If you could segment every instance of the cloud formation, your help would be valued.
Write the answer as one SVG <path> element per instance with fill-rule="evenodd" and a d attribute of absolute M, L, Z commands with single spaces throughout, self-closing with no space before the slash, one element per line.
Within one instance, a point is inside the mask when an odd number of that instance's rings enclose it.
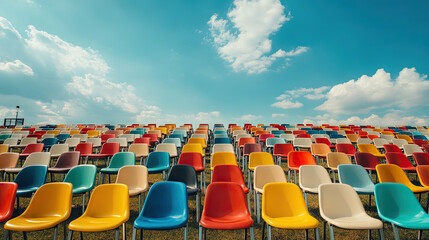
<path fill-rule="evenodd" d="M 273 107 L 284 109 L 300 108 L 304 106 L 301 102 L 295 100 L 298 98 L 303 97 L 310 100 L 316 100 L 324 98 L 325 96 L 324 92 L 325 92 L 330 88 L 326 86 L 322 86 L 324 87 L 314 88 L 301 88 L 294 90 L 289 90 L 285 91 L 285 93 L 280 95 L 275 99 L 278 100 L 278 101 L 270 105 Z"/>
<path fill-rule="evenodd" d="M 3 71 L 9 73 L 22 73 L 22 74 L 31 76 L 35 74 L 34 73 L 31 67 L 30 67 L 19 60 L 15 60 L 11 62 L 0 62 L 0 71 Z"/>
<path fill-rule="evenodd" d="M 280 58 L 295 56 L 303 53 L 307 51 L 308 47 L 301 46 L 287 52 L 279 48 L 275 53 L 272 53 L 272 42 L 269 37 L 279 30 L 284 23 L 293 19 L 289 11 L 286 16 L 284 12 L 284 7 L 279 0 L 234 0 L 233 6 L 229 11 L 227 15 L 229 20 L 222 19 L 216 14 L 212 15 L 208 23 L 211 36 L 220 56 L 229 63 L 235 71 L 244 71 L 251 74 L 260 73 L 267 71 L 274 61 Z"/>
<path fill-rule="evenodd" d="M 263 117 L 259 115 L 247 114 L 248 115 L 243 115 L 240 117 L 235 119 L 238 119 L 236 120 L 246 121 L 250 121 L 262 118 Z"/>

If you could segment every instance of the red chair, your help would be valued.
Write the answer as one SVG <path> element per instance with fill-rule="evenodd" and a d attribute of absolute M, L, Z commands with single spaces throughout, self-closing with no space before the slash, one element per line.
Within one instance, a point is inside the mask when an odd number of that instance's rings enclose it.
<path fill-rule="evenodd" d="M 93 153 L 93 143 L 80 143 L 76 146 L 75 151 L 81 152 L 80 153 L 80 157 L 81 159 L 85 158 L 86 159 L 85 162 L 87 162 L 87 157 Z"/>
<path fill-rule="evenodd" d="M 304 130 L 294 130 L 292 133 L 295 135 L 304 134 L 308 133 Z"/>
<path fill-rule="evenodd" d="M 97 164 L 99 159 L 104 159 L 108 160 L 105 162 L 108 162 L 109 158 L 113 156 L 114 154 L 119 152 L 120 150 L 120 144 L 116 142 L 112 143 L 107 143 L 103 144 L 100 153 L 96 154 L 89 154 L 88 153 L 86 162 L 87 164 L 87 160 L 90 159 L 93 161 L 93 159 L 97 159 Z"/>
<path fill-rule="evenodd" d="M 134 143 L 144 143 L 148 144 L 149 147 L 150 145 L 150 138 L 146 137 L 142 138 L 144 137 L 140 138 L 136 138 L 134 139 Z"/>
<path fill-rule="evenodd" d="M 275 138 L 275 135 L 273 134 L 266 133 L 264 134 L 259 135 L 258 141 L 261 142 L 265 143 L 264 144 L 266 143 L 266 139 L 269 138 Z"/>
<path fill-rule="evenodd" d="M 250 228 L 250 235 L 253 240 L 253 221 L 246 203 L 246 198 L 241 186 L 239 184 L 230 182 L 215 182 L 208 186 L 203 210 L 200 222 L 199 231 L 199 238 L 201 239 L 204 230 L 204 237 L 206 234 L 206 229 L 232 230 L 233 229 L 245 229 L 245 233 L 247 237 L 247 228 Z"/>
<path fill-rule="evenodd" d="M 82 128 L 80 133 L 82 134 L 86 134 L 87 132 L 87 131 L 91 130 L 95 130 L 95 128 L 93 127 L 85 127 L 87 128 Z"/>
<path fill-rule="evenodd" d="M 328 140 L 330 139 L 324 138 L 315 138 L 315 143 L 323 143 L 327 145 L 331 148 L 335 148 L 335 146 L 331 144 L 332 143 Z"/>
<path fill-rule="evenodd" d="M 357 132 L 360 138 L 368 138 L 368 133 L 365 131 L 359 131 Z"/>
<path fill-rule="evenodd" d="M 360 165 L 365 168 L 365 169 L 370 171 L 371 174 L 371 171 L 376 171 L 376 165 L 380 164 L 380 163 L 377 157 L 370 153 L 360 152 L 356 152 L 355 154 L 355 158 L 356 164 Z"/>
<path fill-rule="evenodd" d="M 386 153 L 392 152 L 401 153 L 402 153 L 402 151 L 397 145 L 391 144 L 383 144 L 383 148 L 384 148 Z"/>
<path fill-rule="evenodd" d="M 419 152 L 415 152 L 414 154 L 413 152 L 413 157 L 415 161 L 417 164 L 418 165 L 429 165 L 429 153 Z"/>
<path fill-rule="evenodd" d="M 429 186 L 429 165 L 418 165 L 416 168 L 417 173 L 419 178 L 419 180 L 422 186 Z"/>
<path fill-rule="evenodd" d="M 102 144 L 106 142 L 109 138 L 115 138 L 116 135 L 114 134 L 103 134 L 99 137 L 101 138 L 101 142 Z"/>
<path fill-rule="evenodd" d="M 185 153 L 181 153 L 178 162 L 179 165 L 189 165 L 194 167 L 195 171 L 200 173 L 201 174 L 200 183 L 201 189 L 206 189 L 205 176 L 205 172 L 204 161 L 201 153 L 193 152 L 183 152 Z"/>
<path fill-rule="evenodd" d="M 294 182 L 297 183 L 297 177 L 296 175 L 299 170 L 299 167 L 303 165 L 317 165 L 317 164 L 314 158 L 310 152 L 306 151 L 290 151 L 288 155 L 288 180 L 290 183 L 290 172 L 293 171 L 294 175 Z"/>
<path fill-rule="evenodd" d="M 368 139 L 369 138 L 372 140 L 376 138 L 380 138 L 379 137 L 378 135 L 368 135 Z"/>
<path fill-rule="evenodd" d="M 289 152 L 294 151 L 295 151 L 293 144 L 285 143 L 279 143 L 274 145 L 273 154 L 277 159 L 277 162 L 280 166 L 281 162 L 281 159 L 287 159 Z"/>
<path fill-rule="evenodd" d="M 38 139 L 40 139 L 42 135 L 40 134 L 30 134 L 26 136 L 29 137 L 27 138 L 34 137 Z"/>
<path fill-rule="evenodd" d="M 351 144 L 349 143 L 338 143 L 337 145 L 336 143 L 336 148 L 337 152 L 341 152 L 345 153 L 350 157 L 354 157 L 357 152 L 356 148 Z"/>
<path fill-rule="evenodd" d="M 3 222 L 8 220 L 12 217 L 14 209 L 15 202 L 17 189 L 18 185 L 16 183 L 12 182 L 0 182 L 0 222 Z"/>
<path fill-rule="evenodd" d="M 300 134 L 296 135 L 296 138 L 311 138 L 311 135 L 309 134 Z"/>
<path fill-rule="evenodd" d="M 414 167 L 406 156 L 401 152 L 402 153 L 393 152 L 389 152 L 385 154 L 387 163 L 390 164 L 394 164 L 400 167 L 405 171 L 410 172 L 416 172 L 416 167 Z"/>
<path fill-rule="evenodd" d="M 144 135 L 143 133 L 143 138 L 147 137 L 150 138 L 150 145 L 153 146 L 159 141 L 158 136 L 156 133 L 145 133 Z"/>
<path fill-rule="evenodd" d="M 426 140 L 420 139 L 412 139 L 413 143 L 421 147 L 422 147 L 423 144 L 426 144 Z"/>
<path fill-rule="evenodd" d="M 44 147 L 44 144 L 42 143 L 34 143 L 32 144 L 28 144 L 20 154 L 20 159 L 21 157 L 23 158 L 28 157 L 31 153 L 36 152 L 42 152 Z"/>
<path fill-rule="evenodd" d="M 423 150 L 427 153 L 429 153 L 429 144 L 423 144 L 422 146 Z"/>

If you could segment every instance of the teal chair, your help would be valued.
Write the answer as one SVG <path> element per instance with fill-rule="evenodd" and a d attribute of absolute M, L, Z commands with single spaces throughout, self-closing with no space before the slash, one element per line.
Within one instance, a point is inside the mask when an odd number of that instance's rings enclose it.
<path fill-rule="evenodd" d="M 399 183 L 380 183 L 375 186 L 375 196 L 378 214 L 381 219 L 391 223 L 394 232 L 395 240 L 399 240 L 400 239 L 398 231 L 398 227 L 410 229 L 415 229 L 419 230 L 418 239 L 421 239 L 422 230 L 429 230 L 429 215 L 426 213 L 413 193 L 407 186 Z"/>
<path fill-rule="evenodd" d="M 99 184 L 103 184 L 104 182 L 104 174 L 108 174 L 109 178 L 109 184 L 110 182 L 110 175 L 113 174 L 117 174 L 120 168 L 124 166 L 131 165 L 135 165 L 135 162 L 136 156 L 134 152 L 120 152 L 114 154 L 107 168 L 103 168 L 100 170 L 99 177 Z"/>
<path fill-rule="evenodd" d="M 32 165 L 23 168 L 18 174 L 14 180 L 14 181 L 18 186 L 16 195 L 17 209 L 19 209 L 19 197 L 31 197 L 33 193 L 35 193 L 41 185 L 45 184 L 48 168 L 47 166 L 43 165 Z"/>
<path fill-rule="evenodd" d="M 97 168 L 95 165 L 91 165 L 79 165 L 74 167 L 70 169 L 65 178 L 64 182 L 72 183 L 73 187 L 73 195 L 78 195 L 82 194 L 82 214 L 85 210 L 85 199 L 86 193 L 90 194 L 90 192 L 95 186 L 95 182 L 97 174 Z"/>
<path fill-rule="evenodd" d="M 343 164 L 338 166 L 339 183 L 341 183 L 350 185 L 358 194 L 365 195 L 369 195 L 369 200 L 368 204 L 371 208 L 371 197 L 374 193 L 374 188 L 375 186 L 367 171 L 360 165 L 350 164 Z"/>
<path fill-rule="evenodd" d="M 170 168 L 170 156 L 168 152 L 163 152 L 159 151 L 161 152 L 151 152 L 148 156 L 146 162 L 146 166 L 148 169 L 149 174 L 153 174 L 162 173 L 163 175 L 163 180 L 166 180 L 166 173 Z"/>
<path fill-rule="evenodd" d="M 9 134 L 4 134 L 0 135 L 0 141 L 2 142 L 7 139 L 11 137 L 11 135 Z"/>

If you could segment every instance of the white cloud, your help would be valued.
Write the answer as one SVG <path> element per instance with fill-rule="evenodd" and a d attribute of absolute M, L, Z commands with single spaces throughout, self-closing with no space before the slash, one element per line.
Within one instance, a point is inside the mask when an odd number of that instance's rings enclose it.
<path fill-rule="evenodd" d="M 252 74 L 267 71 L 274 61 L 279 58 L 283 58 L 287 56 L 294 56 L 305 52 L 309 49 L 306 47 L 299 47 L 286 53 L 282 48 L 271 54 L 272 48 L 272 42 L 269 38 L 272 34 L 279 30 L 285 22 L 290 21 L 292 17 L 289 11 L 287 17 L 284 12 L 284 7 L 279 0 L 234 0 L 233 6 L 229 11 L 227 15 L 229 20 L 219 18 L 217 14 L 212 15 L 208 23 L 212 38 L 214 43 L 218 48 L 219 55 L 228 62 L 229 62 L 235 71 L 245 71 Z"/>
<path fill-rule="evenodd" d="M 287 116 L 286 114 L 280 113 L 273 113 L 272 116 L 273 118 L 282 117 L 283 118 Z"/>
<path fill-rule="evenodd" d="M 15 117 L 16 109 L 9 108 L 1 106 L 0 107 L 0 119 L 1 119 L 9 117 Z"/>
<path fill-rule="evenodd" d="M 244 115 L 238 118 L 237 119 L 237 120 L 248 121 L 254 120 L 262 118 L 263 117 L 259 115 L 247 114 L 248 115 Z"/>
<path fill-rule="evenodd" d="M 327 100 L 316 108 L 318 110 L 326 111 L 332 114 L 351 114 L 366 113 L 378 109 L 384 109 L 392 107 L 398 107 L 401 109 L 409 109 L 418 106 L 429 106 L 429 82 L 426 75 L 422 75 L 416 72 L 416 68 L 404 68 L 395 80 L 392 79 L 390 74 L 383 69 L 379 69 L 373 76 L 364 75 L 357 80 L 352 80 L 332 87 L 326 96 Z"/>
<path fill-rule="evenodd" d="M 10 21 L 5 18 L 0 16 L 0 29 L 2 29 L 10 31 L 14 33 L 17 37 L 21 39 L 22 37 L 19 33 L 13 26 L 10 22 Z"/>
<path fill-rule="evenodd" d="M 34 73 L 31 67 L 30 67 L 19 60 L 15 60 L 11 62 L 0 62 L 0 71 L 4 71 L 10 73 L 23 73 L 23 74 L 31 76 L 35 74 Z"/>
<path fill-rule="evenodd" d="M 283 99 L 285 100 L 278 101 L 280 102 L 276 102 L 270 105 L 273 107 L 285 109 L 298 108 L 299 108 L 303 106 L 303 104 L 299 102 L 293 102 L 289 100 Z"/>

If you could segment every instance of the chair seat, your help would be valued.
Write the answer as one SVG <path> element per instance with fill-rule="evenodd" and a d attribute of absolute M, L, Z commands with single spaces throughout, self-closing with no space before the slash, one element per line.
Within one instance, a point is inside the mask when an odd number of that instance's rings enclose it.
<path fill-rule="evenodd" d="M 17 217 L 10 220 L 6 223 L 4 227 L 9 230 L 16 231 L 35 231 L 47 229 L 54 227 L 60 223 L 65 220 L 63 216 L 50 216 L 48 217 L 31 218 L 21 217 Z"/>
<path fill-rule="evenodd" d="M 69 229 L 74 231 L 89 232 L 97 232 L 111 230 L 121 226 L 123 222 L 127 220 L 122 217 L 99 217 L 99 218 L 83 216 L 73 221 L 69 224 Z"/>
<path fill-rule="evenodd" d="M 51 154 L 50 157 L 53 158 L 57 158 L 62 154 Z"/>
<path fill-rule="evenodd" d="M 21 168 L 5 168 L 4 171 L 10 173 L 18 173 L 23 169 Z"/>
<path fill-rule="evenodd" d="M 88 156 L 90 158 L 106 158 L 113 155 L 108 154 L 87 154 L 89 155 L 85 155 Z"/>
<path fill-rule="evenodd" d="M 416 172 L 416 167 L 401 167 L 402 170 L 412 172 Z"/>
<path fill-rule="evenodd" d="M 143 188 L 137 188 L 129 187 L 129 196 L 135 196 L 147 191 L 148 191 L 149 187 Z"/>
<path fill-rule="evenodd" d="M 50 172 L 61 173 L 66 173 L 72 168 L 48 168 L 49 173 Z"/>
<path fill-rule="evenodd" d="M 40 187 L 29 187 L 31 188 L 19 189 L 18 188 L 16 195 L 19 196 L 24 196 L 32 193 L 36 191 L 38 191 L 36 190 Z"/>
<path fill-rule="evenodd" d="M 73 194 L 80 194 L 88 192 L 88 191 L 92 189 L 85 187 L 76 187 L 78 188 L 73 188 Z"/>
<path fill-rule="evenodd" d="M 383 223 L 379 220 L 371 217 L 365 214 L 361 214 L 351 217 L 342 217 L 331 219 L 326 219 L 328 222 L 338 227 L 346 229 L 379 229 L 383 228 Z"/>
<path fill-rule="evenodd" d="M 159 173 L 163 171 L 169 170 L 169 167 L 155 167 L 151 168 L 148 168 L 148 172 L 151 173 Z"/>
<path fill-rule="evenodd" d="M 187 186 L 187 190 L 186 188 L 187 192 L 187 195 L 194 195 L 198 193 L 199 189 L 197 188 L 192 188 Z"/>
<path fill-rule="evenodd" d="M 428 230 L 429 228 L 429 216 L 427 215 L 416 215 L 414 216 L 410 216 L 394 218 L 389 218 L 389 221 L 400 227 L 404 228 L 413 229 L 417 229 Z"/>
<path fill-rule="evenodd" d="M 365 187 L 353 187 L 355 191 L 359 194 L 374 195 L 374 186 L 369 186 Z"/>
<path fill-rule="evenodd" d="M 414 193 L 420 193 L 427 192 L 429 191 L 429 187 L 422 187 L 418 186 L 411 184 L 413 185 L 405 185 Z"/>
<path fill-rule="evenodd" d="M 196 167 L 194 166 L 195 171 L 197 172 L 201 172 L 205 170 L 205 168 L 203 167 Z"/>
<path fill-rule="evenodd" d="M 270 225 L 277 228 L 292 229 L 306 229 L 317 228 L 319 223 L 315 218 L 308 214 L 304 214 L 302 215 L 291 217 L 281 217 L 275 218 L 271 217 L 263 216 L 263 219 Z"/>
<path fill-rule="evenodd" d="M 317 194 L 319 191 L 318 192 L 318 187 L 312 187 L 314 188 L 306 187 L 302 187 L 302 190 L 306 192 L 315 193 Z"/>
<path fill-rule="evenodd" d="M 100 172 L 110 174 L 117 174 L 120 168 L 102 168 L 100 171 Z"/>
<path fill-rule="evenodd" d="M 207 217 L 203 215 L 200 222 L 201 224 L 204 228 L 215 229 L 224 230 L 239 229 L 248 228 L 252 226 L 253 225 L 253 221 L 251 217 L 250 216 L 246 217 L 241 218 L 243 219 L 238 220 L 236 217 L 232 218 L 227 216 L 217 218 Z"/>
<path fill-rule="evenodd" d="M 154 218 L 149 218 L 141 216 L 136 219 L 134 223 L 134 227 L 138 229 L 162 230 L 179 228 L 184 227 L 187 223 L 188 219 L 182 216 L 173 216 Z"/>

